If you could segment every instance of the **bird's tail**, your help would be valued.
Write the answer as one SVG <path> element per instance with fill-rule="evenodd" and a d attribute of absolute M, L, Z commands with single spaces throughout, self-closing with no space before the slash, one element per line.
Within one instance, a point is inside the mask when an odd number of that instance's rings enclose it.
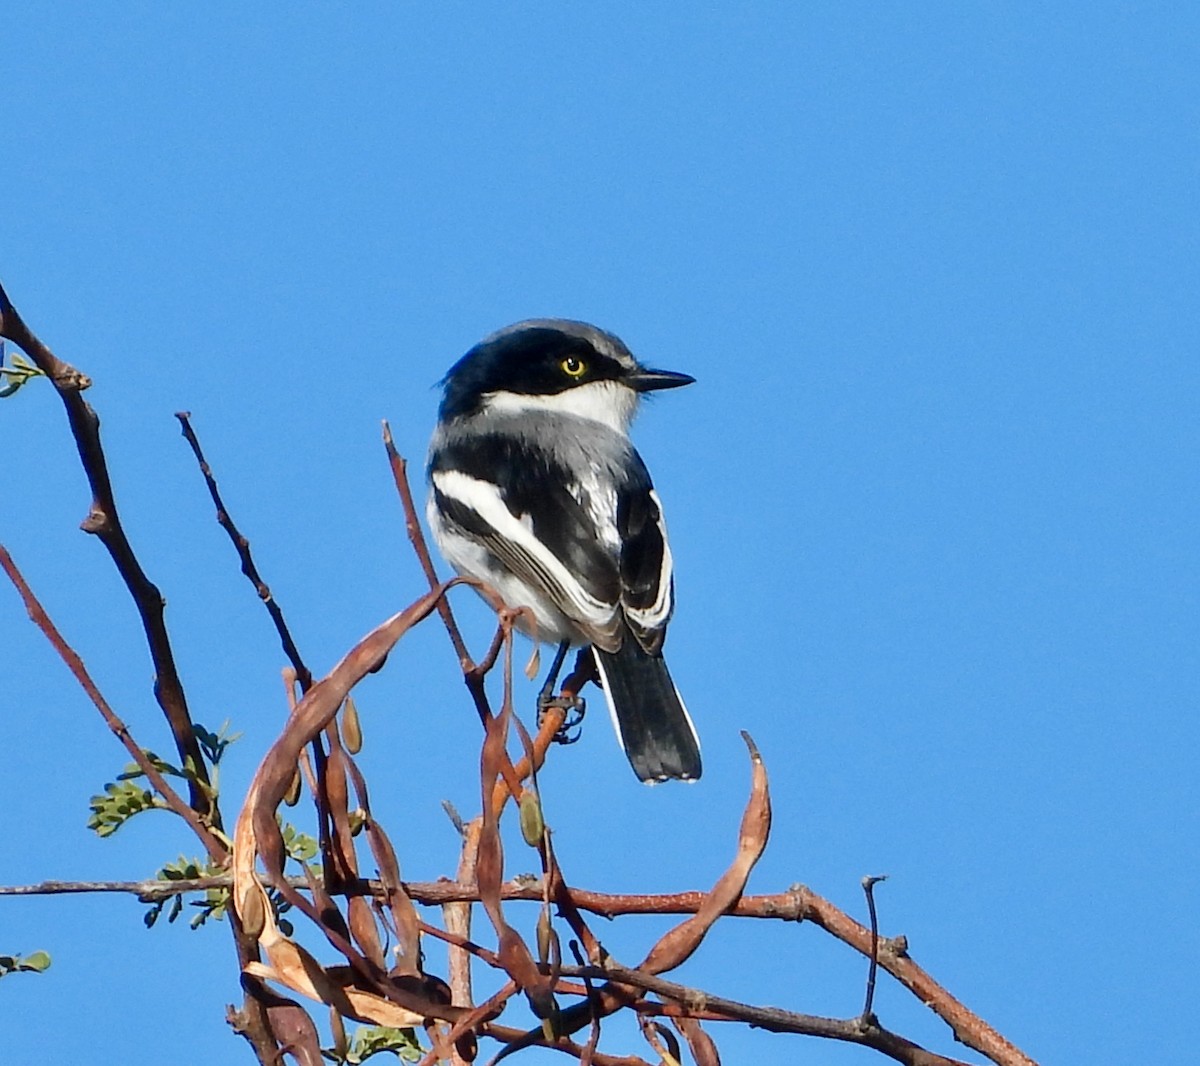
<path fill-rule="evenodd" d="M 639 779 L 652 783 L 669 779 L 695 780 L 701 776 L 701 762 L 698 736 L 690 717 L 674 685 L 661 654 L 649 654 L 628 631 L 619 650 L 612 654 L 593 647 L 597 667 L 620 743 Z"/>

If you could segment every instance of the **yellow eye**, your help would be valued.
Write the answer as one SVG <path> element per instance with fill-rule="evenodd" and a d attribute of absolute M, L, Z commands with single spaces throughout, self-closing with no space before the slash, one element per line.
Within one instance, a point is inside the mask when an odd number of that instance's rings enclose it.
<path fill-rule="evenodd" d="M 570 356 L 560 361 L 560 367 L 564 373 L 573 378 L 580 378 L 585 374 L 588 368 L 585 361 L 575 356 Z"/>

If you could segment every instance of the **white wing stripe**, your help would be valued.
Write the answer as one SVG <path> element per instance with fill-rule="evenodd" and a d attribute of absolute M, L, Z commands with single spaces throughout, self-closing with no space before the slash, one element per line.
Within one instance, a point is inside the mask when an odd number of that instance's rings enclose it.
<path fill-rule="evenodd" d="M 585 626 L 604 627 L 610 625 L 617 611 L 617 605 L 598 600 L 583 588 L 562 563 L 533 533 L 529 525 L 511 513 L 504 502 L 498 486 L 454 470 L 433 472 L 432 480 L 438 491 L 473 511 L 493 528 L 498 536 L 509 541 L 528 559 L 532 573 L 527 578 L 547 584 L 546 577 L 557 587 L 543 589 L 548 593 L 560 591 L 568 602 L 562 606 L 575 621 Z"/>
<path fill-rule="evenodd" d="M 625 607 L 625 613 L 636 625 L 648 630 L 654 630 L 666 625 L 672 612 L 672 580 L 673 562 L 661 502 L 655 490 L 651 489 L 649 495 L 654 503 L 657 513 L 656 521 L 661 535 L 662 545 L 662 556 L 654 604 L 644 608 Z"/>

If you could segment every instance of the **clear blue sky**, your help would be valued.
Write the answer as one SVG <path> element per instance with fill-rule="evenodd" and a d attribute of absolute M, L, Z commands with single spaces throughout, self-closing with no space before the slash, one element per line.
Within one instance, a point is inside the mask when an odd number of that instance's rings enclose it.
<path fill-rule="evenodd" d="M 752 731 L 773 774 L 775 834 L 750 888 L 775 892 L 798 880 L 860 915 L 862 875 L 889 873 L 879 892 L 883 931 L 908 934 L 915 959 L 1035 1058 L 1048 1063 L 1192 1063 L 1197 901 L 1197 338 L 1199 17 L 1189 5 L 1084 4 L 526 5 L 502 12 L 473 5 L 26 5 L 4 17 L 0 276 L 26 317 L 60 355 L 88 371 L 130 537 L 164 595 L 183 676 L 197 719 L 243 730 L 223 780 L 231 810 L 283 716 L 277 643 L 213 516 L 171 413 L 189 408 L 234 511 L 315 670 L 328 669 L 359 636 L 421 592 L 378 439 L 382 417 L 419 467 L 436 408 L 435 381 L 481 335 L 524 316 L 582 317 L 620 334 L 644 360 L 699 379 L 649 406 L 635 432 L 666 505 L 677 561 L 678 608 L 667 652 L 705 743 L 705 779 L 694 787 L 639 787 L 619 753 L 598 700 L 581 744 L 556 754 L 541 784 L 568 878 L 610 890 L 708 887 L 730 857 L 749 775 L 738 729 Z M 250 1062 L 221 1019 L 238 986 L 226 931 L 143 930 L 136 902 L 110 897 L 0 901 L 0 951 L 51 951 L 51 971 L 0 983 L 5 1059 L 17 1063 L 160 1061 Z M 86 831 L 87 800 L 126 760 L 7 589 L 0 588 L 4 881 L 142 877 L 195 844 L 166 816 L 147 815 L 107 842 Z M 88 498 L 56 399 L 37 385 L 0 404 L 0 535 L 142 743 L 167 749 L 136 619 L 100 546 L 77 531 Z M 441 632 L 429 626 L 362 687 L 361 700 L 374 802 L 412 880 L 451 873 L 457 844 L 438 801 L 476 811 L 476 724 Z M 861 1006 L 863 962 L 813 929 L 728 924 L 678 977 L 715 993 L 846 1016 Z M 717 1029 L 727 1062 L 857 1064 L 870 1053 L 791 1037 Z M 877 1007 L 888 1025 L 953 1055 L 949 1031 L 884 978 Z M 634 918 L 604 931 L 613 954 L 632 963 L 662 926 Z M 463 592 L 463 620 L 476 648 L 490 628 Z M 615 1030 L 611 1051 L 641 1051 L 637 1037 Z M 509 869 L 535 865 L 514 845 Z"/>

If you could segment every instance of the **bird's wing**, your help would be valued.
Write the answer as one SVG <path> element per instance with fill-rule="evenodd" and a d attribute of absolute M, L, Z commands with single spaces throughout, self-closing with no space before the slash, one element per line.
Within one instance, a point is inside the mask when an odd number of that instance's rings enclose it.
<path fill-rule="evenodd" d="M 629 474 L 617 497 L 616 522 L 620 545 L 621 600 L 625 617 L 638 642 L 648 652 L 655 654 L 661 649 L 667 625 L 673 610 L 673 564 L 661 504 L 640 457 L 634 452 Z"/>
<path fill-rule="evenodd" d="M 540 454 L 532 465 L 527 454 L 508 456 L 504 438 L 462 439 L 446 446 L 431 468 L 431 480 L 443 515 L 467 536 L 484 546 L 515 576 L 544 595 L 594 642 L 604 648 L 619 645 L 621 582 L 613 536 L 599 527 L 596 503 L 548 456 Z"/>

